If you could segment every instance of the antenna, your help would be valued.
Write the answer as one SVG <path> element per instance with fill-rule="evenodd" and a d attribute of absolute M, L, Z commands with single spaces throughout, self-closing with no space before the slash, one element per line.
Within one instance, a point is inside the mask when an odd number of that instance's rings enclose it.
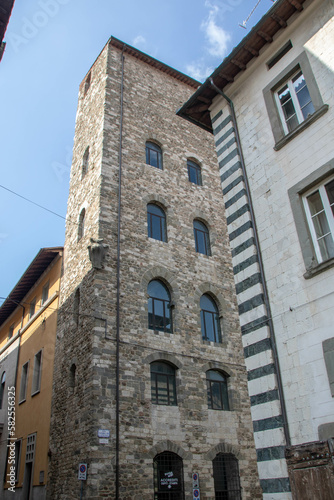
<path fill-rule="evenodd" d="M 258 6 L 260 4 L 261 0 L 258 0 L 256 4 L 246 19 L 241 23 L 239 23 L 239 26 L 245 29 L 247 29 L 246 26 L 247 23 L 250 18 Z M 273 2 L 275 2 L 275 0 L 270 0 Z"/>

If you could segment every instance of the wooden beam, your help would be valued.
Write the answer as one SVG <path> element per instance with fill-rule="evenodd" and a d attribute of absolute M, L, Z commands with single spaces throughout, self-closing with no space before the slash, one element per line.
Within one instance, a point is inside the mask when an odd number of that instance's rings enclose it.
<path fill-rule="evenodd" d="M 198 113 L 202 113 L 203 111 L 207 111 L 208 109 L 208 105 L 204 104 L 199 104 L 197 105 L 193 105 L 191 108 L 192 112 Z"/>
<path fill-rule="evenodd" d="M 198 96 L 197 99 L 198 100 L 207 104 L 211 104 L 211 100 L 202 96 Z"/>
<path fill-rule="evenodd" d="M 259 55 L 259 51 L 258 51 L 251 47 L 245 45 L 244 48 L 244 49 L 255 57 L 258 57 Z"/>
<path fill-rule="evenodd" d="M 272 43 L 273 39 L 271 36 L 264 32 L 260 30 L 256 32 L 258 33 L 257 34 L 262 38 L 269 43 Z"/>
<path fill-rule="evenodd" d="M 282 18 L 275 13 L 274 12 L 271 16 L 271 18 L 277 22 L 281 27 L 286 28 L 287 26 L 287 22 Z"/>
<path fill-rule="evenodd" d="M 290 3 L 292 5 L 300 12 L 303 10 L 303 5 L 297 0 L 287 0 L 289 4 Z"/>
<path fill-rule="evenodd" d="M 245 70 L 246 69 L 246 65 L 238 60 L 234 58 L 233 59 L 232 57 L 231 62 L 242 70 Z"/>
<path fill-rule="evenodd" d="M 229 75 L 228 75 L 225 73 L 219 73 L 219 76 L 229 82 L 233 82 L 234 80 L 234 78 Z"/>

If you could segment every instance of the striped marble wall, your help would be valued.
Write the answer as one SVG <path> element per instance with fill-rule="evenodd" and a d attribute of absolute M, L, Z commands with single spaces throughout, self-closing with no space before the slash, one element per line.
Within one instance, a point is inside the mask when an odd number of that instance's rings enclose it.
<path fill-rule="evenodd" d="M 232 256 L 234 276 L 237 295 L 246 366 L 248 373 L 248 382 L 260 479 L 264 494 L 264 499 L 291 499 L 289 480 L 284 456 L 286 443 L 283 425 L 283 419 L 275 365 L 268 324 L 268 312 L 265 303 L 257 249 L 255 244 L 253 224 L 251 218 L 249 201 L 246 190 L 232 118 L 226 108 L 212 118 L 212 123 L 219 166 Z"/>

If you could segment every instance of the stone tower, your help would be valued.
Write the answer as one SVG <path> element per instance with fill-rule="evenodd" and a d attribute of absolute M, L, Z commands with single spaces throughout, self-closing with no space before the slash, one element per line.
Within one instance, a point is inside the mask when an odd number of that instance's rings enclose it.
<path fill-rule="evenodd" d="M 78 499 L 81 485 L 84 499 L 191 499 L 195 488 L 199 488 L 202 499 L 226 498 L 234 490 L 234 498 L 261 499 L 239 320 L 219 174 L 212 136 L 176 116 L 176 111 L 196 90 L 198 82 L 112 37 L 100 54 L 80 87 L 68 205 L 63 275 L 56 346 L 50 451 L 49 499 Z M 78 478 L 78 463 L 87 463 L 88 475 L 82 485 Z M 193 474 L 199 475 L 199 484 L 193 481 Z"/>

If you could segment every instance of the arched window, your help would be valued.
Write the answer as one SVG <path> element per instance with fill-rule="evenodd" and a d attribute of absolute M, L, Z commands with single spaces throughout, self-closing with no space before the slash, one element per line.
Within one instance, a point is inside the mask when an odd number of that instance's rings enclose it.
<path fill-rule="evenodd" d="M 147 212 L 148 234 L 149 237 L 157 240 L 165 242 L 167 241 L 166 230 L 166 217 L 165 213 L 163 209 L 157 205 L 150 202 L 147 206 Z"/>
<path fill-rule="evenodd" d="M 82 210 L 79 217 L 78 232 L 78 241 L 84 236 L 85 222 L 85 209 L 82 209 Z"/>
<path fill-rule="evenodd" d="M 176 385 L 175 368 L 167 363 L 158 361 L 151 364 L 151 396 L 153 404 L 174 406 L 177 404 L 176 393 Z"/>
<path fill-rule="evenodd" d="M 187 163 L 188 177 L 189 181 L 197 185 L 202 185 L 201 171 L 201 167 L 196 163 L 194 161 L 188 160 L 187 159 Z"/>
<path fill-rule="evenodd" d="M 154 461 L 154 500 L 184 500 L 183 471 L 183 465 L 182 458 L 176 454 L 171 452 L 166 451 L 155 456 Z"/>
<path fill-rule="evenodd" d="M 73 318 L 77 327 L 79 324 L 79 319 L 80 301 L 80 289 L 78 288 L 75 293 L 73 305 Z"/>
<path fill-rule="evenodd" d="M 203 340 L 211 341 L 213 342 L 220 343 L 222 342 L 219 315 L 218 308 L 215 302 L 208 294 L 203 294 L 200 300 L 201 316 L 201 324 L 202 336 Z"/>
<path fill-rule="evenodd" d="M 233 499 L 234 500 L 241 500 L 241 493 L 238 460 L 232 453 L 218 453 L 213 461 L 213 472 L 215 492 L 215 498 L 219 500 Z"/>
<path fill-rule="evenodd" d="M 3 402 L 5 390 L 6 372 L 3 372 L 1 379 L 0 392 L 0 408 L 1 410 L 3 406 Z"/>
<path fill-rule="evenodd" d="M 89 72 L 85 81 L 84 90 L 84 94 L 85 96 L 88 91 L 90 87 L 91 81 L 91 72 Z"/>
<path fill-rule="evenodd" d="M 193 224 L 194 232 L 195 246 L 196 252 L 206 255 L 210 256 L 211 254 L 210 244 L 209 233 L 208 229 L 204 223 L 198 220 L 194 220 Z"/>
<path fill-rule="evenodd" d="M 150 329 L 172 333 L 172 325 L 170 295 L 166 286 L 160 280 L 152 280 L 148 286 L 148 293 L 149 297 L 148 302 L 148 328 Z"/>
<path fill-rule="evenodd" d="M 208 405 L 208 409 L 223 410 L 229 410 L 229 405 L 227 383 L 227 378 L 222 372 L 214 370 L 210 370 L 206 372 L 207 391 Z"/>
<path fill-rule="evenodd" d="M 85 151 L 84 156 L 83 154 L 82 167 L 82 178 L 84 177 L 88 170 L 89 160 L 89 146 L 88 146 Z"/>
<path fill-rule="evenodd" d="M 153 166 L 159 169 L 163 169 L 162 158 L 162 151 L 160 147 L 156 144 L 150 141 L 146 142 L 146 164 Z"/>
<path fill-rule="evenodd" d="M 74 388 L 75 386 L 76 371 L 76 367 L 75 363 L 73 363 L 70 368 L 69 381 L 69 387 L 70 387 Z"/>

